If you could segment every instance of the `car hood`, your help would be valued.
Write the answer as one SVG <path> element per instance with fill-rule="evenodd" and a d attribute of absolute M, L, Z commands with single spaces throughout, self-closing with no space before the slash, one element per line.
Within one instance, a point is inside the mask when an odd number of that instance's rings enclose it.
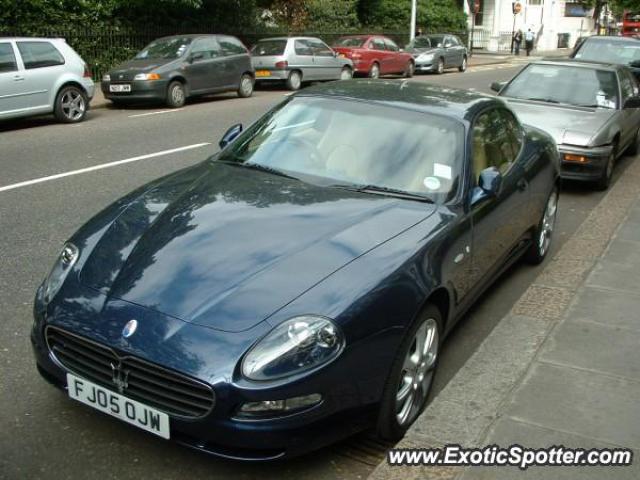
<path fill-rule="evenodd" d="M 171 59 L 133 59 L 125 62 L 111 69 L 109 73 L 113 80 L 119 80 L 119 75 L 123 75 L 123 79 L 129 80 L 138 73 L 147 73 L 172 61 Z"/>
<path fill-rule="evenodd" d="M 553 137 L 557 144 L 564 144 L 585 147 L 591 146 L 592 140 L 608 121 L 616 114 L 617 110 L 600 108 L 599 109 L 576 107 L 537 102 L 501 97 L 505 100 L 523 123 L 543 129 Z"/>
<path fill-rule="evenodd" d="M 189 322 L 226 331 L 242 331 L 252 327 L 351 261 L 432 214 L 435 207 L 427 204 L 318 186 L 245 168 L 213 162 L 203 164 L 195 177 L 193 171 L 176 174 L 133 200 L 111 224 L 101 229 L 99 239 L 80 267 L 80 281 L 112 298 L 134 303 Z"/>
<path fill-rule="evenodd" d="M 406 50 L 406 52 L 411 54 L 415 56 L 420 56 L 418 55 L 424 54 L 435 53 L 438 48 L 436 47 L 431 47 L 427 48 L 411 48 Z"/>

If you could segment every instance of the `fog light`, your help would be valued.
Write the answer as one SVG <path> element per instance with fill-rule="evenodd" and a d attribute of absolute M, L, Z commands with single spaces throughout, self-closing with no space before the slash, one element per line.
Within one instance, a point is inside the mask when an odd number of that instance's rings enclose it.
<path fill-rule="evenodd" d="M 244 403 L 239 410 L 239 416 L 244 417 L 265 417 L 284 414 L 311 407 L 320 403 L 323 398 L 319 393 L 280 400 L 272 400 Z"/>
<path fill-rule="evenodd" d="M 564 160 L 569 162 L 582 163 L 588 163 L 589 161 L 586 157 L 582 155 L 568 154 L 564 154 L 563 157 Z"/>

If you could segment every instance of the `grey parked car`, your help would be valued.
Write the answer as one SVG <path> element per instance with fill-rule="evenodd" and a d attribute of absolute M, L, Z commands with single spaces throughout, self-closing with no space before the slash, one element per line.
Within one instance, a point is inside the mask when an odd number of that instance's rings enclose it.
<path fill-rule="evenodd" d="M 507 102 L 523 122 L 544 129 L 555 138 L 561 155 L 561 174 L 564 178 L 595 181 L 600 189 L 606 189 L 609 185 L 615 161 L 626 151 L 632 154 L 638 153 L 640 122 L 640 88 L 635 77 L 628 68 L 620 65 L 566 60 L 558 61 L 541 61 L 530 64 L 509 82 L 495 82 L 490 86 Z"/>
<path fill-rule="evenodd" d="M 298 90 L 304 82 L 351 79 L 353 75 L 353 64 L 351 60 L 341 57 L 321 40 L 313 37 L 280 37 L 260 40 L 251 50 L 253 66 L 255 70 L 256 80 L 262 82 L 284 81 L 289 90 Z"/>
<path fill-rule="evenodd" d="M 413 41 L 406 45 L 405 50 L 413 55 L 415 60 L 415 72 L 432 72 L 442 74 L 446 68 L 457 68 L 461 72 L 466 71 L 467 67 L 468 53 L 467 49 L 458 37 L 454 35 L 433 34 L 416 37 Z"/>
<path fill-rule="evenodd" d="M 0 38 L 0 119 L 5 119 L 51 113 L 61 122 L 70 123 L 82 121 L 85 117 L 94 93 L 94 83 L 87 65 L 77 53 L 62 39 L 30 38 Z"/>
<path fill-rule="evenodd" d="M 230 91 L 237 91 L 238 96 L 245 98 L 252 95 L 254 83 L 254 75 L 249 53 L 241 41 L 234 37 L 225 35 L 181 35 L 156 39 L 130 60 L 112 69 L 102 79 L 101 88 L 105 97 L 115 103 L 127 103 L 154 100 L 164 101 L 169 106 L 175 108 L 183 106 L 188 97 Z"/>

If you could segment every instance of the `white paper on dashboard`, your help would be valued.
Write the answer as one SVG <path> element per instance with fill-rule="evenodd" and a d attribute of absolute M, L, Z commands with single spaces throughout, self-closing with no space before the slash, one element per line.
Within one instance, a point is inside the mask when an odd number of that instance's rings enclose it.
<path fill-rule="evenodd" d="M 452 169 L 450 166 L 442 164 L 436 163 L 434 163 L 433 174 L 438 177 L 450 180 L 452 179 Z"/>

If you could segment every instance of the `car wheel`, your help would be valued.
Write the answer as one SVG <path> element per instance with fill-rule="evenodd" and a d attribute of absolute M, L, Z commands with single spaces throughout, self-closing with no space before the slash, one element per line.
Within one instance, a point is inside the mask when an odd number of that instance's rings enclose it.
<path fill-rule="evenodd" d="M 415 65 L 411 60 L 407 65 L 403 74 L 404 78 L 410 78 L 414 76 L 415 69 Z"/>
<path fill-rule="evenodd" d="M 368 76 L 373 79 L 378 79 L 380 76 L 380 69 L 379 64 L 374 62 L 372 65 L 370 70 Z"/>
<path fill-rule="evenodd" d="M 253 92 L 254 86 L 254 81 L 250 74 L 243 74 L 241 77 L 238 90 L 237 91 L 237 95 L 241 98 L 247 98 L 251 96 Z"/>
<path fill-rule="evenodd" d="M 438 61 L 436 68 L 436 73 L 438 74 L 442 74 L 444 71 L 444 60 L 443 58 L 439 58 Z"/>
<path fill-rule="evenodd" d="M 346 66 L 342 68 L 340 75 L 340 80 L 348 80 L 353 78 L 353 72 L 351 68 L 347 66 Z"/>
<path fill-rule="evenodd" d="M 401 438 L 423 410 L 429 397 L 438 362 L 438 355 L 440 346 L 442 319 L 439 309 L 432 305 L 428 305 L 409 330 L 398 351 L 384 389 L 378 421 L 378 435 L 385 440 L 396 441 Z"/>
<path fill-rule="evenodd" d="M 547 201 L 542 217 L 534 235 L 533 241 L 526 254 L 526 259 L 528 263 L 536 265 L 541 263 L 548 253 L 551 243 L 556 220 L 559 194 L 559 189 L 555 186 Z"/>
<path fill-rule="evenodd" d="M 64 123 L 76 123 L 81 121 L 85 118 L 88 108 L 88 100 L 83 90 L 75 86 L 66 86 L 59 91 L 55 99 L 54 114 L 57 120 Z"/>
<path fill-rule="evenodd" d="M 597 181 L 596 186 L 597 190 L 606 190 L 610 185 L 611 181 L 616 158 L 616 149 L 615 145 L 607 160 L 607 162 L 599 180 Z"/>
<path fill-rule="evenodd" d="M 174 108 L 179 108 L 184 106 L 186 99 L 186 94 L 184 85 L 178 81 L 174 81 L 170 83 L 167 92 L 167 97 L 166 102 L 169 107 Z"/>
<path fill-rule="evenodd" d="M 291 71 L 287 79 L 286 84 L 287 88 L 292 91 L 296 91 L 300 89 L 302 84 L 302 77 L 300 72 L 296 70 Z"/>
<path fill-rule="evenodd" d="M 640 151 L 640 131 L 639 129 L 636 133 L 636 134 L 632 143 L 627 147 L 626 154 L 633 156 L 637 155 Z"/>
<path fill-rule="evenodd" d="M 459 67 L 459 71 L 461 72 L 465 72 L 467 68 L 467 58 L 468 57 L 464 56 L 461 64 Z"/>

